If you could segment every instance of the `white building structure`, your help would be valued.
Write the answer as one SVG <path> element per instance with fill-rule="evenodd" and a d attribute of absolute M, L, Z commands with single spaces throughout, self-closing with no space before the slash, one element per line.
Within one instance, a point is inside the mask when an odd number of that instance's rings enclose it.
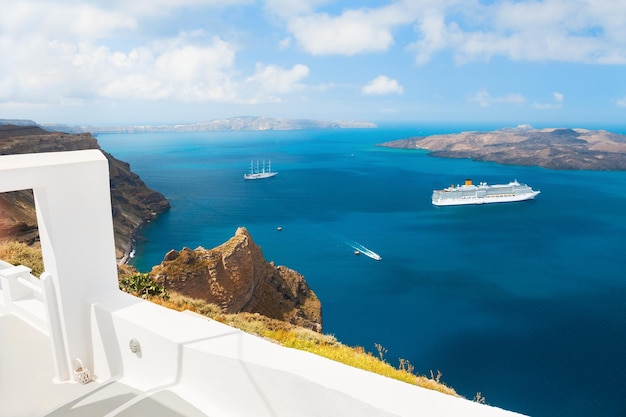
<path fill-rule="evenodd" d="M 33 189 L 45 269 L 40 279 L 33 277 L 28 268 L 0 262 L 0 415 L 14 417 L 115 417 L 146 416 L 191 417 L 252 416 L 256 417 L 367 416 L 515 416 L 519 414 L 428 390 L 344 365 L 309 353 L 286 348 L 192 313 L 176 312 L 124 293 L 118 288 L 107 160 L 99 150 L 0 156 L 0 192 Z M 83 385 L 77 381 L 88 376 L 91 381 Z"/>

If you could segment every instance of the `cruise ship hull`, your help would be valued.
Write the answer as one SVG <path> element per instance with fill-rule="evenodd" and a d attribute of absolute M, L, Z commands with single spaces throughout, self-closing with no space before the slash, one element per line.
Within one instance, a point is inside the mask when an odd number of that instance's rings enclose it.
<path fill-rule="evenodd" d="M 442 190 L 434 190 L 432 197 L 432 204 L 438 206 L 471 205 L 497 203 L 516 202 L 530 200 L 534 199 L 540 192 L 535 190 L 524 184 L 514 181 L 508 184 L 492 185 L 488 185 L 484 182 L 474 186 L 469 179 L 465 184 L 457 187 L 452 186 Z"/>
<path fill-rule="evenodd" d="M 278 173 L 276 172 L 263 172 L 259 173 L 244 174 L 244 179 L 249 180 L 260 179 L 269 178 L 274 176 Z"/>
<path fill-rule="evenodd" d="M 271 161 L 269 161 L 269 167 L 266 171 L 265 164 L 265 159 L 262 165 L 262 170 L 259 166 L 258 160 L 256 164 L 256 170 L 253 161 L 251 161 L 250 168 L 250 173 L 244 175 L 244 180 L 256 180 L 261 179 L 270 178 L 278 174 L 277 172 L 273 172 L 271 168 Z"/>

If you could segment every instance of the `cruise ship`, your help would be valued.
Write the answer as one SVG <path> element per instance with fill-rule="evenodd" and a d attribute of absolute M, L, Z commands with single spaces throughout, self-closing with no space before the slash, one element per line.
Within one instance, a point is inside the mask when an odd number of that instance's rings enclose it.
<path fill-rule="evenodd" d="M 262 168 L 259 168 L 259 161 L 256 162 L 256 170 L 253 163 L 251 160 L 250 169 L 250 173 L 244 175 L 244 179 L 248 180 L 252 180 L 268 178 L 272 177 L 278 174 L 277 172 L 273 172 L 271 168 L 271 161 L 269 161 L 269 167 L 266 171 L 265 164 L 265 160 L 263 160 Z"/>
<path fill-rule="evenodd" d="M 532 199 L 540 193 L 538 190 L 534 190 L 526 184 L 520 184 L 517 180 L 504 184 L 489 185 L 485 182 L 481 182 L 477 185 L 473 184 L 471 179 L 467 179 L 463 185 L 451 186 L 441 190 L 434 190 L 432 196 L 432 204 L 438 206 L 464 205 L 494 203 L 513 202 L 528 200 Z"/>

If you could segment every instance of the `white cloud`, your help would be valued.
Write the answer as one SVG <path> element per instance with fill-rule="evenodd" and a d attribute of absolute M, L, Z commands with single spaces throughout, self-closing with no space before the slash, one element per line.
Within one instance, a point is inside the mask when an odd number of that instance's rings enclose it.
<path fill-rule="evenodd" d="M 503 56 L 515 60 L 610 63 L 626 63 L 626 26 L 622 23 L 626 18 L 626 5 L 612 0 L 580 1 L 551 0 L 507 2 L 468 2 L 460 0 L 433 1 L 429 0 L 400 0 L 376 7 L 346 7 L 336 14 L 317 10 L 329 2 L 324 0 L 268 0 L 265 7 L 285 20 L 288 29 L 304 50 L 314 55 L 332 54 L 347 55 L 385 51 L 395 44 L 394 32 L 408 25 L 414 26 L 418 38 L 406 45 L 414 51 L 417 64 L 425 64 L 437 52 L 447 50 L 461 63 L 476 60 L 488 60 L 495 56 Z"/>
<path fill-rule="evenodd" d="M 256 66 L 256 70 L 254 75 L 247 78 L 245 82 L 255 96 L 251 100 L 252 102 L 267 101 L 274 101 L 272 102 L 282 101 L 281 97 L 292 93 L 301 91 L 306 87 L 299 82 L 309 75 L 309 69 L 306 65 L 298 64 L 294 65 L 291 69 L 285 69 L 275 65 L 264 65 L 259 62 Z"/>
<path fill-rule="evenodd" d="M 124 10 L 132 15 L 149 16 L 159 15 L 163 16 L 168 14 L 173 10 L 184 8 L 197 7 L 210 7 L 215 8 L 233 6 L 241 4 L 252 4 L 255 0 L 152 0 L 148 1 L 128 0 L 117 0 L 113 2 L 110 0 L 90 0 L 91 3 L 99 3 L 100 8 L 106 9 L 117 6 L 120 10 Z M 75 0 L 82 3 L 82 0 Z"/>
<path fill-rule="evenodd" d="M 399 94 L 403 94 L 404 90 L 402 86 L 395 80 L 383 75 L 380 75 L 372 80 L 366 85 L 362 89 L 362 93 L 368 95 L 376 95 Z"/>
<path fill-rule="evenodd" d="M 0 14 L 0 54 L 4 57 L 0 62 L 0 103 L 8 103 L 12 106 L 73 105 L 106 99 L 125 100 L 174 100 L 182 102 L 232 102 L 274 100 L 277 95 L 284 95 L 302 88 L 297 81 L 308 75 L 308 68 L 298 64 L 290 70 L 283 70 L 275 66 L 266 66 L 247 79 L 235 67 L 235 58 L 240 49 L 235 43 L 216 36 L 211 36 L 202 29 L 171 34 L 167 37 L 151 36 L 149 42 L 141 42 L 142 21 L 131 14 L 141 8 L 139 15 L 155 13 L 154 7 L 159 6 L 163 10 L 187 4 L 233 4 L 223 0 L 159 0 L 155 2 L 119 2 L 98 4 L 70 0 L 64 3 L 28 1 L 16 3 L 13 14 Z M 116 42 L 118 35 L 123 35 L 124 43 Z"/>
<path fill-rule="evenodd" d="M 415 2 L 407 2 L 399 1 L 377 8 L 357 8 L 353 9 L 345 8 L 340 15 L 313 12 L 296 14 L 292 16 L 285 16 L 287 23 L 287 27 L 302 48 L 313 55 L 319 55 L 330 54 L 351 56 L 356 54 L 387 51 L 394 43 L 394 38 L 392 31 L 396 26 L 409 24 L 415 20 L 414 10 L 416 6 Z"/>
<path fill-rule="evenodd" d="M 626 107 L 626 96 L 617 100 L 616 103 L 619 107 Z"/>
<path fill-rule="evenodd" d="M 285 19 L 287 19 L 298 16 L 315 13 L 314 12 L 316 8 L 330 2 L 331 0 L 265 0 L 265 7 L 269 10 Z"/>
<path fill-rule="evenodd" d="M 532 105 L 533 108 L 540 110 L 552 110 L 556 109 L 561 108 L 561 105 L 552 103 L 544 103 L 534 102 Z"/>
<path fill-rule="evenodd" d="M 291 100 L 294 94 L 305 93 L 321 97 L 325 91 L 354 93 L 351 89 L 335 88 L 346 84 L 345 71 L 376 71 L 383 74 L 392 64 L 407 67 L 397 70 L 412 70 L 412 63 L 427 65 L 434 56 L 444 54 L 455 58 L 457 63 L 496 60 L 548 62 L 559 61 L 599 64 L 626 64 L 626 3 L 612 0 L 529 0 L 507 1 L 425 0 L 384 0 L 361 3 L 326 0 L 264 0 L 260 14 L 259 2 L 252 0 L 22 0 L 11 5 L 10 13 L 0 13 L 0 103 L 37 106 L 70 105 L 117 100 L 171 100 L 190 102 L 242 103 Z M 381 76 L 362 88 L 362 94 L 402 94 L 404 87 L 394 80 Z M 469 99 L 482 106 L 526 102 L 522 94 L 492 96 L 484 89 Z M 551 97 L 533 104 L 536 108 L 558 108 L 564 105 L 564 95 L 556 91 Z M 325 75 L 323 71 L 343 71 L 344 78 Z M 260 58 L 266 61 L 251 70 L 245 68 Z M 305 83 L 313 70 L 317 87 Z M 376 65 L 389 59 L 399 60 L 382 68 Z M 373 56 L 335 59 L 326 55 L 351 57 L 367 54 Z M 411 63 L 403 61 L 408 51 Z"/>
<path fill-rule="evenodd" d="M 496 2 L 491 4 L 471 3 L 462 6 L 450 4 L 444 9 L 426 14 L 417 21 L 416 28 L 419 39 L 410 45 L 416 52 L 416 62 L 423 65 L 438 51 L 449 50 L 459 63 L 475 60 L 487 60 L 495 56 L 502 56 L 514 60 L 582 62 L 587 63 L 626 63 L 626 28 L 618 23 L 626 20 L 626 4 L 610 0 L 584 1 L 544 0 L 545 1 Z"/>
<path fill-rule="evenodd" d="M 527 102 L 524 96 L 518 93 L 515 93 L 502 96 L 492 96 L 486 89 L 482 89 L 472 95 L 469 100 L 478 103 L 482 107 L 489 107 L 495 104 L 521 104 Z"/>
<path fill-rule="evenodd" d="M 76 4 L 39 1 L 20 1 L 11 6 L 11 13 L 0 13 L 0 25 L 3 29 L 2 36 L 11 38 L 18 41 L 35 37 L 47 37 L 47 38 L 67 41 L 78 38 L 84 41 L 137 28 L 137 22 L 133 15 L 108 8 L 100 8 L 81 2 Z"/>
<path fill-rule="evenodd" d="M 28 40 L 27 53 L 12 52 L 12 61 L 4 70 L 4 79 L 10 79 L 10 88 L 0 83 L 0 100 L 18 102 L 68 102 L 78 99 L 87 100 L 100 98 L 153 100 L 170 99 L 185 101 L 232 100 L 235 96 L 236 83 L 232 79 L 234 71 L 233 67 L 236 47 L 218 38 L 195 45 L 188 43 L 188 39 L 176 39 L 168 43 L 152 44 L 134 48 L 127 52 L 113 51 L 108 47 L 85 43 L 74 44 L 36 39 Z"/>
<path fill-rule="evenodd" d="M 429 12 L 416 25 L 416 30 L 420 33 L 422 38 L 408 47 L 416 51 L 416 63 L 421 65 L 429 61 L 432 54 L 448 46 L 451 41 L 449 39 L 454 32 L 451 28 L 447 28 L 445 22 L 445 17 L 442 13 L 436 12 Z"/>
<path fill-rule="evenodd" d="M 468 2 L 460 0 L 398 0 L 376 7 L 345 7 L 338 14 L 320 10 L 329 1 L 321 0 L 267 0 L 266 7 L 285 21 L 288 30 L 303 49 L 313 55 L 331 54 L 348 56 L 389 50 L 398 41 L 393 34 L 411 24 L 416 31 L 416 39 L 401 46 L 415 52 L 415 62 L 421 65 L 427 63 L 433 55 L 442 51 L 449 51 L 459 63 L 477 60 L 488 60 L 495 56 L 502 56 L 514 60 L 582 62 L 587 63 L 626 63 L 626 26 L 622 24 L 626 17 L 626 3 L 611 0 L 581 1 L 552 0 L 505 2 Z"/>
<path fill-rule="evenodd" d="M 350 12 L 337 18 L 322 14 L 296 18 L 289 23 L 289 28 L 293 33 L 296 39 L 304 49 L 314 55 L 329 54 L 353 55 L 358 53 L 378 51 L 384 51 L 392 44 L 393 38 L 386 25 L 377 25 L 361 12 Z"/>
<path fill-rule="evenodd" d="M 287 37 L 280 40 L 278 45 L 281 50 L 287 49 L 291 44 L 291 38 Z"/>
<path fill-rule="evenodd" d="M 553 95 L 554 102 L 542 103 L 535 102 L 532 106 L 537 109 L 544 110 L 549 110 L 558 109 L 562 108 L 562 105 L 564 101 L 564 96 L 563 94 L 558 92 L 554 92 Z"/>

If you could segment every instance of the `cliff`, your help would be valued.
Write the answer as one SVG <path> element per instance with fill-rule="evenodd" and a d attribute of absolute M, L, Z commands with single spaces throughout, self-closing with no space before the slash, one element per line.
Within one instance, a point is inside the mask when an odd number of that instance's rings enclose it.
<path fill-rule="evenodd" d="M 321 332 L 321 303 L 315 294 L 309 287 L 302 275 L 284 266 L 278 266 L 266 261 L 259 246 L 254 243 L 248 231 L 244 228 L 239 228 L 231 239 L 216 248 L 210 249 L 199 247 L 194 250 L 187 248 L 177 251 L 173 250 L 166 254 L 161 264 L 154 267 L 149 275 L 159 284 L 168 289 L 192 298 L 201 299 L 219 306 L 227 313 L 252 312 Z"/>
<path fill-rule="evenodd" d="M 574 170 L 626 170 L 626 135 L 616 134 L 602 130 L 570 129 L 561 129 L 553 128 L 536 130 L 526 126 L 510 129 L 503 129 L 490 132 L 464 132 L 456 134 L 447 134 L 408 138 L 384 143 L 378 146 L 394 148 L 430 150 L 432 156 L 450 158 L 469 158 L 481 161 L 488 161 L 512 165 L 538 166 L 551 169 Z"/>
<path fill-rule="evenodd" d="M 146 222 L 155 219 L 158 214 L 168 209 L 170 205 L 163 195 L 149 188 L 130 168 L 129 164 L 116 159 L 111 155 L 103 151 L 109 163 L 113 220 L 117 258 L 122 263 L 130 251 L 135 233 Z M 72 134 L 47 131 L 35 126 L 0 125 L 0 155 L 67 151 L 87 149 L 100 149 L 96 140 L 90 133 Z M 37 243 L 39 239 L 33 195 L 31 190 L 13 192 L 0 194 L 0 240 L 12 239 L 32 245 Z"/>

